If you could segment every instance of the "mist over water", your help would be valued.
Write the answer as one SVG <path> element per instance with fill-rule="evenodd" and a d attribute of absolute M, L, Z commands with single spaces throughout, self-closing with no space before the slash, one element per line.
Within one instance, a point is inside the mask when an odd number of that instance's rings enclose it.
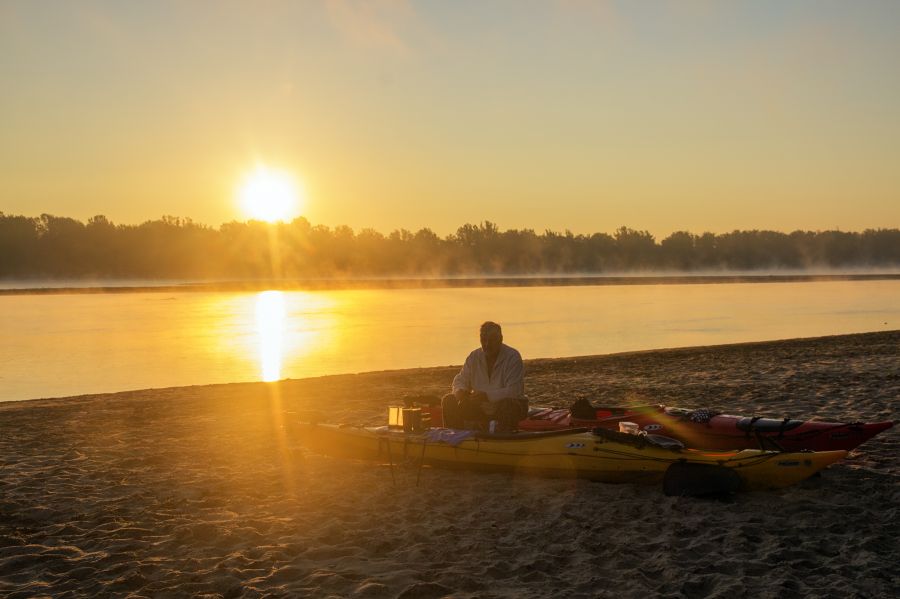
<path fill-rule="evenodd" d="M 234 292 L 157 292 L 70 294 L 0 295 L 0 401 L 158 387 L 295 378 L 331 374 L 459 364 L 477 344 L 477 326 L 486 319 L 502 323 L 506 342 L 520 350 L 526 359 L 612 353 L 630 351 L 900 329 L 900 280 L 753 283 L 491 287 Z"/>
<path fill-rule="evenodd" d="M 39 278 L 13 279 L 0 279 L 0 293 L 24 293 L 48 291 L 75 293 L 87 292 L 173 291 L 227 291 L 280 289 L 284 290 L 360 288 L 411 287 L 448 287 L 483 286 L 486 282 L 493 285 L 522 286 L 530 282 L 541 283 L 584 285 L 621 284 L 623 280 L 638 284 L 709 282 L 773 282 L 786 281 L 895 279 L 900 277 L 900 267 L 860 267 L 856 268 L 763 269 L 741 270 L 710 269 L 689 271 L 656 270 L 564 273 L 548 272 L 514 275 L 492 273 L 456 275 L 441 274 L 432 276 L 413 275 L 405 276 L 398 275 L 288 278 L 275 279 L 239 278 L 213 280 L 199 279 Z"/>

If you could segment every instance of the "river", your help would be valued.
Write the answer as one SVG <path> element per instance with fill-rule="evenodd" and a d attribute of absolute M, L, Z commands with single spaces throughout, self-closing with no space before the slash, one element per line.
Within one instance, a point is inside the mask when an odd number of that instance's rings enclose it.
<path fill-rule="evenodd" d="M 477 326 L 486 319 L 502 323 L 506 341 L 528 358 L 558 357 L 900 329 L 900 280 L 885 280 L 703 284 L 599 285 L 227 292 L 162 290 L 119 293 L 0 294 L 0 401 L 212 383 L 273 380 L 332 374 L 459 364 L 478 341 Z"/>

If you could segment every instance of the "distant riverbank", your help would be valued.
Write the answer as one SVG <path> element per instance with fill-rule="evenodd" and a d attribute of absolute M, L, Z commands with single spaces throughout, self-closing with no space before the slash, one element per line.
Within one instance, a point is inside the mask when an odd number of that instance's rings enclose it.
<path fill-rule="evenodd" d="M 874 273 L 778 273 L 678 274 L 618 274 L 612 275 L 594 274 L 572 275 L 472 276 L 448 277 L 376 277 L 230 280 L 221 281 L 83 280 L 0 280 L 0 295 L 86 293 L 191 292 L 284 290 L 289 291 L 351 289 L 385 289 L 566 286 L 719 284 L 750 283 L 785 283 L 802 282 L 900 280 L 900 272 L 878 272 Z"/>

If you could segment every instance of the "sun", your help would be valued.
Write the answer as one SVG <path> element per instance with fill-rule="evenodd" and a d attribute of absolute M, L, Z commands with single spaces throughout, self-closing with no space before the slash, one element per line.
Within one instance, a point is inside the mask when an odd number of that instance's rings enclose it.
<path fill-rule="evenodd" d="M 289 220 L 299 214 L 300 188 L 296 179 L 290 173 L 260 165 L 241 180 L 238 190 L 238 198 L 241 208 L 246 215 L 252 219 L 266 221 L 271 223 Z"/>

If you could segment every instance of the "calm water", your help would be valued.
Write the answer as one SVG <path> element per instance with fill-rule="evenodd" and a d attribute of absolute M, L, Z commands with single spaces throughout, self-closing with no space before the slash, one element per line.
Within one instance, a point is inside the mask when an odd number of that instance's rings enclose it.
<path fill-rule="evenodd" d="M 777 283 L 478 288 L 236 293 L 145 293 L 0 296 L 0 401 L 184 385 L 303 377 L 327 374 L 458 364 L 477 343 L 477 326 L 489 318 L 502 323 L 506 340 L 528 358 L 586 355 L 638 350 L 900 329 L 900 280 Z"/>

